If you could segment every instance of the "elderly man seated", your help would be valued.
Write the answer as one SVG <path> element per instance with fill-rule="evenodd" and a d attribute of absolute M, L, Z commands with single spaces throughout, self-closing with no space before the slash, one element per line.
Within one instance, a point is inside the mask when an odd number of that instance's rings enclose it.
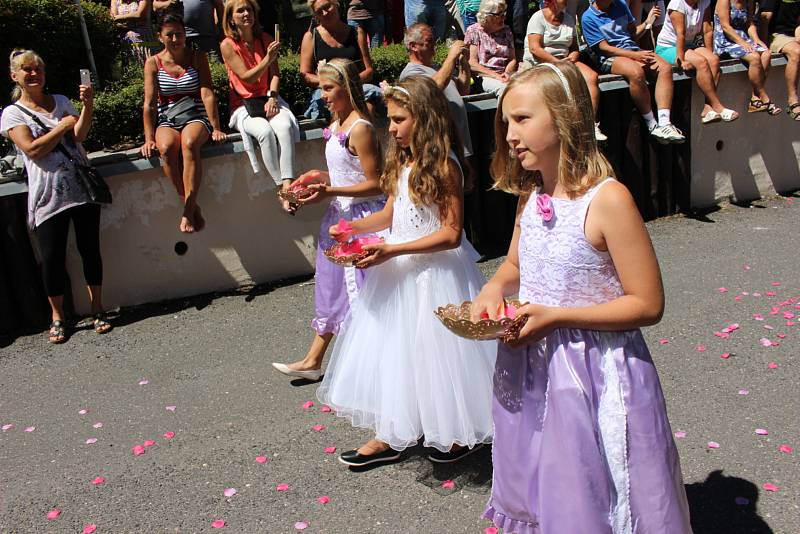
<path fill-rule="evenodd" d="M 435 53 L 435 41 L 431 27 L 424 23 L 415 23 L 407 28 L 404 37 L 404 43 L 409 53 L 409 62 L 403 70 L 400 76 L 400 80 L 413 75 L 423 75 L 432 78 L 443 91 L 450 105 L 452 117 L 463 139 L 465 156 L 472 156 L 472 144 L 469 129 L 466 109 L 462 96 L 469 93 L 471 74 L 469 66 L 468 49 L 463 41 L 455 41 L 450 48 L 448 55 L 441 66 L 432 64 Z"/>

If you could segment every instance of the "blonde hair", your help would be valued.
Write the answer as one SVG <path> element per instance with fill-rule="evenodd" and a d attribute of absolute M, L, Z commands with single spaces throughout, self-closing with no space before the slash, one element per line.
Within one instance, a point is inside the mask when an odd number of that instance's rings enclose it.
<path fill-rule="evenodd" d="M 348 94 L 352 108 L 363 118 L 367 120 L 372 120 L 370 113 L 367 108 L 357 66 L 352 61 L 341 58 L 335 58 L 328 61 L 320 61 L 318 65 L 317 74 L 319 78 L 325 77 L 332 81 L 338 85 L 345 88 Z M 343 120 L 345 117 L 334 117 L 335 120 Z"/>
<path fill-rule="evenodd" d="M 9 72 L 13 73 L 28 64 L 34 63 L 43 69 L 45 68 L 45 62 L 37 53 L 29 49 L 16 48 L 9 54 Z M 12 102 L 17 101 L 22 95 L 22 88 L 16 83 L 11 93 L 11 98 Z"/>
<path fill-rule="evenodd" d="M 230 38 L 237 42 L 241 40 L 242 37 L 233 20 L 233 11 L 243 4 L 247 4 L 251 9 L 253 17 L 253 35 L 257 38 L 261 36 L 262 30 L 259 19 L 260 6 L 253 0 L 227 0 L 224 7 L 222 25 L 225 36 Z"/>
<path fill-rule="evenodd" d="M 562 60 L 553 64 L 563 74 L 569 90 L 569 95 L 559 75 L 548 67 L 538 65 L 517 74 L 512 77 L 499 101 L 495 121 L 496 150 L 491 165 L 491 174 L 495 181 L 494 188 L 517 195 L 529 194 L 534 188 L 543 186 L 540 172 L 524 170 L 519 161 L 510 154 L 510 147 L 506 139 L 508 124 L 502 112 L 503 100 L 513 89 L 523 84 L 532 84 L 539 90 L 551 116 L 560 144 L 557 180 L 571 197 L 580 196 L 602 179 L 615 176 L 612 166 L 600 151 L 595 137 L 593 111 L 588 88 L 578 68 L 571 62 Z"/>
<path fill-rule="evenodd" d="M 467 169 L 464 161 L 461 137 L 452 119 L 448 102 L 434 81 L 426 76 L 411 76 L 394 86 L 389 86 L 384 95 L 387 102 L 391 101 L 408 111 L 414 119 L 409 149 L 403 149 L 392 138 L 387 151 L 385 169 L 380 180 L 381 189 L 388 194 L 396 194 L 398 177 L 405 166 L 412 161 L 408 182 L 409 196 L 414 204 L 436 204 L 442 217 L 447 211 L 446 198 L 450 192 L 444 179 L 450 174 L 449 163 L 450 150 L 454 152 L 462 169 Z"/>
<path fill-rule="evenodd" d="M 483 26 L 487 17 L 486 15 L 492 13 L 499 13 L 507 10 L 507 4 L 505 0 L 480 0 L 479 9 L 475 19 Z"/>

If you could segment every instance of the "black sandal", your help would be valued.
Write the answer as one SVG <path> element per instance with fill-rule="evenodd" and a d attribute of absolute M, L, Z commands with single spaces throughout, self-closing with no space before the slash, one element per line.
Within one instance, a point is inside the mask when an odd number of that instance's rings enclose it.
<path fill-rule="evenodd" d="M 800 111 L 795 110 L 800 107 L 800 102 L 796 102 L 788 105 L 786 112 L 792 120 L 796 121 L 800 121 Z"/>
<path fill-rule="evenodd" d="M 104 334 L 112 329 L 112 325 L 107 321 L 107 315 L 103 312 L 99 312 L 93 315 L 93 325 L 94 329 L 97 334 Z"/>
<path fill-rule="evenodd" d="M 52 344 L 63 344 L 66 340 L 66 328 L 64 322 L 60 320 L 56 320 L 51 323 L 49 331 L 49 342 Z"/>

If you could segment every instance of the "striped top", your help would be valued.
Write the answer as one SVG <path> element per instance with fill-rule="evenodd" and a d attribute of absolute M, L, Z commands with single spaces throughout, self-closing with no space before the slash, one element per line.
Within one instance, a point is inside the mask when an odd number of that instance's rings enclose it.
<path fill-rule="evenodd" d="M 158 91 L 158 114 L 162 115 L 179 100 L 185 96 L 193 96 L 198 110 L 205 113 L 200 93 L 200 84 L 199 73 L 192 64 L 187 68 L 177 77 L 169 73 L 165 70 L 159 54 L 155 56 L 158 67 L 157 75 Z"/>

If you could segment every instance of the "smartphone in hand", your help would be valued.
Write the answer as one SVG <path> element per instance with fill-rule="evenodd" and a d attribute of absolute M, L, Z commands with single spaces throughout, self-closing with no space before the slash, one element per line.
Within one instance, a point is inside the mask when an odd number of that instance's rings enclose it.
<path fill-rule="evenodd" d="M 280 42 L 280 29 L 279 24 L 276 23 L 274 26 L 274 40 L 278 42 Z"/>
<path fill-rule="evenodd" d="M 92 82 L 91 75 L 90 71 L 87 69 L 81 69 L 80 72 L 80 84 L 86 86 L 92 86 Z"/>

